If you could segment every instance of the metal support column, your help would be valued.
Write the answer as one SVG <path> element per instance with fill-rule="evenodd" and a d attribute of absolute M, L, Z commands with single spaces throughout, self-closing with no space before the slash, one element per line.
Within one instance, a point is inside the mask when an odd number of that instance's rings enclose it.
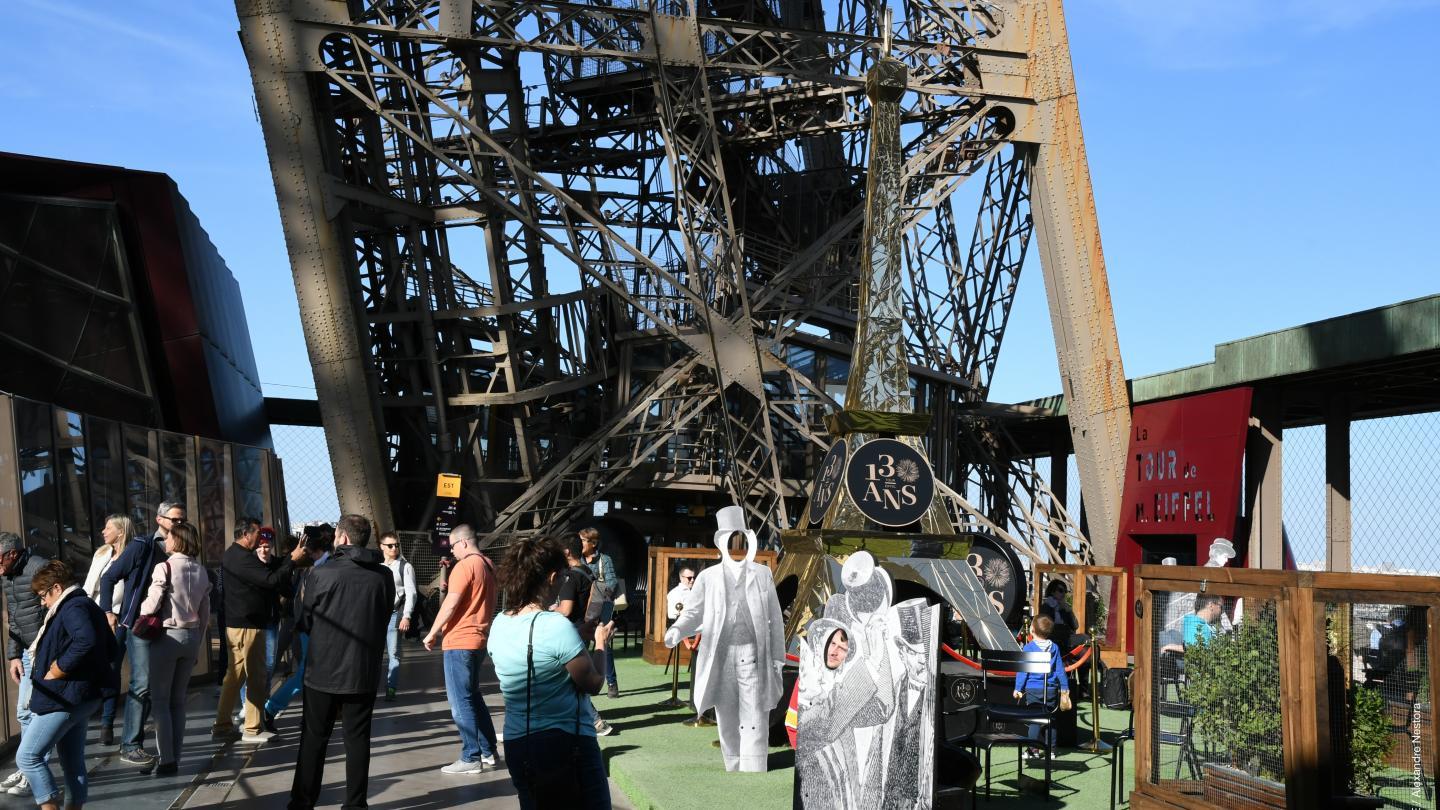
<path fill-rule="evenodd" d="M 1326 407 L 1325 444 L 1326 570 L 1334 572 L 1350 572 L 1352 567 L 1351 530 L 1350 441 L 1350 416 L 1348 404 L 1343 397 L 1337 396 L 1329 400 Z"/>
<path fill-rule="evenodd" d="M 1278 391 L 1257 391 L 1252 409 L 1246 456 L 1247 513 L 1250 519 L 1248 563 L 1250 568 L 1283 569 L 1282 472 L 1282 402 Z"/>
<path fill-rule="evenodd" d="M 367 378 L 363 349 L 367 332 L 358 316 L 351 271 L 344 260 L 345 249 L 334 230 L 334 212 L 326 206 L 324 160 L 307 78 L 308 60 L 288 3 L 239 0 L 237 7 L 242 44 L 251 66 L 256 102 L 269 157 L 303 325 L 341 511 L 360 514 L 389 527 L 393 522 L 376 398 Z"/>
<path fill-rule="evenodd" d="M 1028 5 L 1031 54 L 1029 84 L 1037 104 L 1033 117 L 1018 137 L 1035 142 L 1031 202 L 1072 437 L 1089 515 L 1091 547 L 1096 565 L 1114 564 L 1130 419 L 1128 392 L 1119 348 L 1084 143 L 1061 0 L 1042 0 Z"/>

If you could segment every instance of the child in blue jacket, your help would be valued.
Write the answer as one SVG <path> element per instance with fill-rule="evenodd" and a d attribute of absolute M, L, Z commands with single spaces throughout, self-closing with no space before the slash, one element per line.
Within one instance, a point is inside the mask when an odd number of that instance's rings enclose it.
<path fill-rule="evenodd" d="M 1050 671 L 1043 675 L 1036 673 L 1017 673 L 1013 696 L 1018 701 L 1023 700 L 1026 705 L 1038 704 L 1053 708 L 1058 704 L 1060 709 L 1067 711 L 1072 708 L 1069 693 L 1069 684 L 1060 650 L 1050 637 L 1054 629 L 1054 622 L 1050 617 L 1041 615 L 1031 622 L 1032 639 L 1023 646 L 1022 652 L 1049 652 L 1051 662 Z M 1047 740 L 1053 747 L 1055 730 L 1052 724 L 1046 727 Z M 1038 741 L 1040 726 L 1028 725 L 1029 734 Z"/>

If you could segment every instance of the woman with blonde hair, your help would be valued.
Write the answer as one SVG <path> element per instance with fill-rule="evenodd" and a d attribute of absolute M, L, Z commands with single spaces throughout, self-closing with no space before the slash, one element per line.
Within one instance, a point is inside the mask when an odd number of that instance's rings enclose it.
<path fill-rule="evenodd" d="M 134 523 L 128 516 L 121 514 L 111 514 L 105 520 L 101 535 L 103 541 L 94 553 L 84 584 L 85 593 L 104 611 L 119 614 L 123 599 L 123 589 L 115 587 L 110 595 L 101 595 L 100 590 L 101 577 L 118 559 L 134 533 Z M 107 746 L 113 744 L 113 726 L 116 710 L 117 697 L 112 696 L 105 699 L 101 707 L 100 743 Z"/>
<path fill-rule="evenodd" d="M 186 716 L 186 688 L 205 639 L 210 612 L 210 581 L 199 559 L 201 553 L 199 533 L 194 526 L 181 520 L 171 522 L 165 543 L 169 557 L 155 566 L 146 598 L 140 607 L 140 615 L 158 617 L 165 632 L 150 641 L 149 678 L 158 752 L 158 766 L 154 758 L 140 768 L 141 773 L 149 773 L 152 767 L 158 775 L 172 775 L 177 772 L 184 739 Z"/>

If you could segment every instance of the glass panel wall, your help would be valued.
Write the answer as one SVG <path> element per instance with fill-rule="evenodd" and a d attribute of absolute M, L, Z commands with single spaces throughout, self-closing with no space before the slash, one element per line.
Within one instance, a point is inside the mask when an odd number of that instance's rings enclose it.
<path fill-rule="evenodd" d="M 232 455 L 234 466 L 235 486 L 234 490 L 236 519 L 247 517 L 264 521 L 264 499 L 261 466 L 264 461 L 264 452 L 257 448 L 236 445 L 232 447 Z"/>
<path fill-rule="evenodd" d="M 86 569 L 95 547 L 92 538 L 88 487 L 88 461 L 82 415 L 75 412 L 54 408 L 56 439 L 56 466 L 58 478 L 60 537 L 63 543 L 63 560 L 77 570 Z"/>
<path fill-rule="evenodd" d="M 49 558 L 55 558 L 59 550 L 58 515 L 58 495 L 54 465 L 54 442 L 51 406 L 17 398 L 13 401 L 22 508 L 23 532 L 27 545 Z"/>
<path fill-rule="evenodd" d="M 159 432 L 158 437 L 160 456 L 160 501 L 185 504 L 188 518 L 193 510 L 190 501 L 190 484 L 194 479 L 194 442 L 192 438 L 184 435 L 166 432 Z"/>
<path fill-rule="evenodd" d="M 199 473 L 198 492 L 199 502 L 198 515 L 194 516 L 200 529 L 204 555 L 208 565 L 217 566 L 228 542 L 229 532 L 227 509 L 229 503 L 230 475 L 226 447 L 221 443 L 203 439 L 199 441 L 198 466 Z"/>
<path fill-rule="evenodd" d="M 86 421 L 87 457 L 87 476 L 89 483 L 91 506 L 91 524 L 97 536 L 106 519 L 110 514 L 127 514 L 125 495 L 125 472 L 122 431 L 120 425 L 107 419 L 88 417 Z"/>
<path fill-rule="evenodd" d="M 0 460 L 0 475 L 14 476 L 21 498 L 20 530 L 30 545 L 47 557 L 63 559 L 83 574 L 88 568 L 107 516 L 123 513 L 133 521 L 137 535 L 154 533 L 156 507 L 162 502 L 182 503 L 200 531 L 208 565 L 217 565 L 235 522 L 241 515 L 272 521 L 278 533 L 288 531 L 280 461 L 267 450 L 151 429 L 103 419 L 0 393 L 10 404 L 12 425 L 0 424 L 0 430 L 14 429 L 17 469 L 10 469 L 7 460 Z"/>
<path fill-rule="evenodd" d="M 126 424 L 124 429 L 126 476 L 127 512 L 136 523 L 137 533 L 147 533 L 152 531 L 153 517 L 160 502 L 158 466 L 154 449 L 155 431 Z"/>

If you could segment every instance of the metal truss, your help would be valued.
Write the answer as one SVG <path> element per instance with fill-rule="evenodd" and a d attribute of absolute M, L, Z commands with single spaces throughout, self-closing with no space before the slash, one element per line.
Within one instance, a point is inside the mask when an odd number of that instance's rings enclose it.
<path fill-rule="evenodd" d="M 884 7 L 882 0 L 593 0 L 237 0 L 325 419 L 343 508 L 393 515 L 397 526 L 424 529 L 434 517 L 433 473 L 458 471 L 465 480 L 462 518 L 483 526 L 488 543 L 563 528 L 605 499 L 671 512 L 727 499 L 742 503 L 769 537 L 793 524 L 828 438 L 821 418 L 836 408 L 853 341 L 869 117 L 863 77 L 875 59 Z M 1097 246 L 1078 261 L 1055 261 L 1093 229 L 1093 211 L 1032 182 L 1045 170 L 1068 172 L 1081 202 L 1090 193 L 1082 148 L 1062 154 L 1074 92 L 1058 0 L 898 0 L 892 52 L 910 71 L 900 110 L 908 354 L 918 407 L 936 416 L 928 447 L 957 526 L 995 532 L 1038 561 L 1089 555 L 1086 541 L 1028 460 L 1013 458 L 1000 420 L 986 416 L 985 401 L 1031 235 L 1041 235 L 1053 312 L 1068 323 L 1057 349 L 1064 375 L 1105 406 L 1071 411 L 1073 419 L 1114 418 L 1114 380 L 1088 376 L 1094 332 L 1115 339 L 1108 306 L 1087 312 L 1055 303 L 1077 275 L 1105 277 Z M 1088 494 L 1092 468 L 1111 476 L 1101 450 L 1086 445 L 1080 476 Z M 971 224 L 956 192 L 978 175 L 979 204 Z"/>

